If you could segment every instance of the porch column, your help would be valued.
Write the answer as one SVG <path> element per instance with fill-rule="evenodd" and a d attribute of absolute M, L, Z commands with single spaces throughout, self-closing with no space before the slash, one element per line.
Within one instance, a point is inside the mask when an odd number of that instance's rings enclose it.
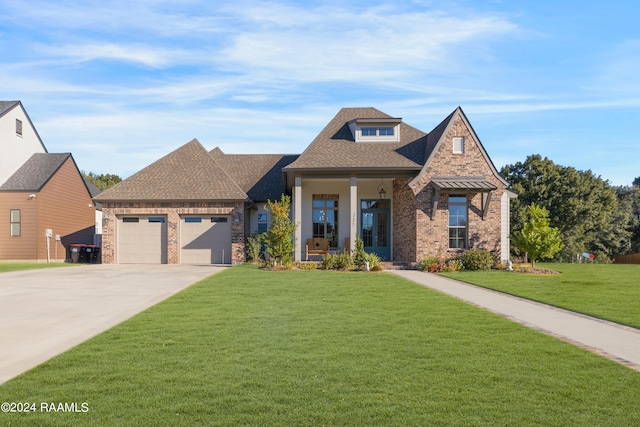
<path fill-rule="evenodd" d="M 356 240 L 357 236 L 357 214 L 358 210 L 357 191 L 357 177 L 350 177 L 350 227 L 349 231 L 350 245 L 349 250 L 351 254 L 355 249 Z"/>
<path fill-rule="evenodd" d="M 295 239 L 294 246 L 295 244 L 294 259 L 296 261 L 301 261 L 302 259 L 301 247 L 302 233 L 302 177 L 295 177 L 295 181 L 293 194 L 294 210 L 294 223 L 296 224 L 295 233 Z"/>

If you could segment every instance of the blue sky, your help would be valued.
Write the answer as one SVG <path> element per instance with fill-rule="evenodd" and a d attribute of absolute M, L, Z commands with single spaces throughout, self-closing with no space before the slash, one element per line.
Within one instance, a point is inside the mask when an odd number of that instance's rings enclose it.
<path fill-rule="evenodd" d="M 497 167 L 525 160 L 529 154 L 541 154 L 562 165 L 591 170 L 614 185 L 629 185 L 640 173 L 640 5 L 635 1 L 392 1 L 202 1 L 194 0 L 84 1 L 0 0 L 0 74 L 3 100 L 21 100 L 50 152 L 72 152 L 81 170 L 117 174 L 126 177 L 196 137 L 208 150 L 218 146 L 228 153 L 300 153 L 342 107 L 375 107 L 427 133 L 460 104 Z"/>

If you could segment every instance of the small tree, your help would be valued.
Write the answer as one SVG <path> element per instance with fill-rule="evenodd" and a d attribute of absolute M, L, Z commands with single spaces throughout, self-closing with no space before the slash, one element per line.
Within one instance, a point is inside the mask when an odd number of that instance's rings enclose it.
<path fill-rule="evenodd" d="M 261 255 L 263 242 L 265 237 L 263 233 L 254 233 L 251 237 L 247 238 L 246 245 L 246 249 L 247 257 L 251 262 L 256 263 L 260 262 Z"/>
<path fill-rule="evenodd" d="M 551 258 L 563 248 L 558 228 L 550 227 L 547 209 L 533 203 L 529 206 L 527 218 L 522 230 L 514 233 L 512 239 L 515 246 L 526 253 L 529 257 L 533 266 L 536 260 L 543 258 Z"/>
<path fill-rule="evenodd" d="M 267 246 L 267 250 L 269 255 L 276 260 L 279 260 L 281 264 L 291 261 L 294 244 L 293 237 L 296 227 L 295 223 L 289 218 L 290 204 L 290 197 L 283 194 L 280 201 L 268 201 L 268 207 L 271 211 L 272 217 L 271 227 L 267 231 L 264 241 Z"/>

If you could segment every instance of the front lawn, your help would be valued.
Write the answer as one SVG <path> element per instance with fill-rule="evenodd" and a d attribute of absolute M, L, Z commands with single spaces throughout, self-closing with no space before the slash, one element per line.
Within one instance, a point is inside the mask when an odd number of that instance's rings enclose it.
<path fill-rule="evenodd" d="M 315 271 L 263 271 L 251 266 L 239 266 L 221 272 L 0 387 L 3 402 L 86 402 L 89 412 L 81 413 L 0 414 L 0 424 L 25 425 L 192 426 L 196 425 L 333 426 L 359 425 L 434 426 L 481 426 L 640 425 L 640 373 L 452 298 L 388 274 Z"/>
<path fill-rule="evenodd" d="M 82 264 L 76 264 L 57 262 L 53 263 L 15 262 L 0 262 L 0 272 L 14 271 L 35 269 L 50 268 L 64 267 L 71 266 L 77 266 Z"/>
<path fill-rule="evenodd" d="M 442 275 L 458 280 L 571 310 L 635 327 L 640 329 L 640 265 L 546 263 L 535 266 L 558 271 L 562 274 L 550 275 L 511 273 L 500 271 L 487 271 L 442 273 Z"/>

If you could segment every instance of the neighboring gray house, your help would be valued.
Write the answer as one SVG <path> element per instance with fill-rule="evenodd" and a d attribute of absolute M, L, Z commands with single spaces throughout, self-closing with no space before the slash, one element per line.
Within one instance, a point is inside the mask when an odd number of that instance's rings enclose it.
<path fill-rule="evenodd" d="M 170 263 L 238 263 L 244 261 L 244 242 L 251 233 L 269 227 L 269 213 L 264 207 L 266 201 L 277 199 L 284 193 L 292 195 L 292 218 L 298 225 L 295 235 L 295 259 L 304 260 L 306 239 L 317 237 L 327 239 L 332 250 L 353 249 L 357 238 L 363 239 L 367 251 L 376 253 L 386 260 L 414 263 L 429 255 L 448 256 L 470 248 L 486 248 L 505 261 L 509 253 L 509 200 L 516 195 L 507 190 L 507 182 L 500 176 L 462 110 L 457 108 L 428 134 L 373 108 L 343 108 L 300 155 L 276 155 L 226 154 L 217 148 L 209 152 L 195 139 L 95 198 L 103 204 L 103 263 L 147 262 Z"/>

